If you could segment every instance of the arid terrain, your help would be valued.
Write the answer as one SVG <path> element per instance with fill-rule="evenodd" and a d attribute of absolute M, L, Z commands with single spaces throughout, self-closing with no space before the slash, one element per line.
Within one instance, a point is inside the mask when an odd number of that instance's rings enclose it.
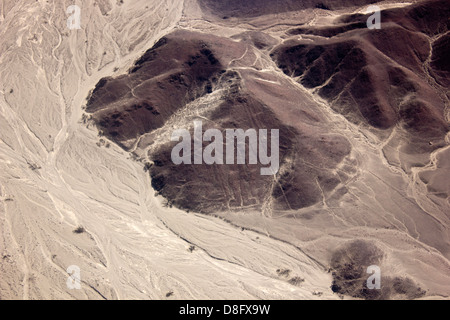
<path fill-rule="evenodd" d="M 26 1 L 0 0 L 0 299 L 450 299 L 450 122 L 449 7 L 447 0 L 399 1 L 340 0 L 277 0 L 167 0 Z M 177 128 L 194 132 L 193 123 L 200 120 L 206 129 L 279 129 L 279 169 L 275 175 L 260 175 L 261 164 L 174 164 L 170 155 L 176 143 L 170 137 Z M 371 4 L 381 7 L 381 29 L 369 29 L 366 22 L 372 14 L 365 11 Z M 69 29 L 67 8 L 74 4 L 81 8 L 81 29 Z M 381 271 L 381 289 L 367 288 L 368 266 L 378 266 Z M 70 289 L 67 285 L 69 265 L 80 267 L 81 289 Z"/>

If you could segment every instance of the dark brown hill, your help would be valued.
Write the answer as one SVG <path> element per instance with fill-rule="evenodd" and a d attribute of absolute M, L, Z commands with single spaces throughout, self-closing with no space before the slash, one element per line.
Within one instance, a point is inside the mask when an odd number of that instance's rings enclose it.
<path fill-rule="evenodd" d="M 310 8 L 318 8 L 326 10 L 333 10 L 347 7 L 364 5 L 377 2 L 373 0 L 288 0 L 280 0 L 276 1 L 272 0 L 250 0 L 246 1 L 238 0 L 200 0 L 201 7 L 206 10 L 217 16 L 227 18 L 231 17 L 246 18 L 256 17 L 261 15 L 281 13 L 285 12 L 302 10 Z"/>
<path fill-rule="evenodd" d="M 104 134 L 124 146 L 128 146 L 127 141 L 134 140 L 143 134 L 161 127 L 164 123 L 174 112 L 193 100 L 211 92 L 214 82 L 221 73 L 223 68 L 206 44 L 199 39 L 186 39 L 179 37 L 175 39 L 169 36 L 161 39 L 138 60 L 128 74 L 122 75 L 116 78 L 106 78 L 101 80 L 93 91 L 88 102 L 86 111 L 93 114 L 94 119 Z"/>
<path fill-rule="evenodd" d="M 321 36 L 313 42 L 309 40 L 289 40 L 273 51 L 272 56 L 284 73 L 297 79 L 305 87 L 315 89 L 321 97 L 329 101 L 332 107 L 355 123 L 364 123 L 379 129 L 385 130 L 399 126 L 409 133 L 409 142 L 404 151 L 415 154 L 431 151 L 443 145 L 448 126 L 444 114 L 445 106 L 448 102 L 445 97 L 446 87 L 448 79 L 448 37 L 444 35 L 435 41 L 431 37 L 437 37 L 440 33 L 447 32 L 450 13 L 447 1 L 431 1 L 403 8 L 382 11 L 382 28 L 378 30 L 368 30 L 365 25 L 368 15 L 351 15 L 338 20 L 334 26 L 316 28 L 312 27 L 295 28 L 288 31 L 290 35 L 306 34 Z M 435 87 L 429 74 L 434 75 L 436 79 L 443 87 Z M 426 64 L 431 53 L 430 70 Z"/>
<path fill-rule="evenodd" d="M 277 75 L 269 76 L 265 73 L 247 68 L 254 62 L 254 50 L 269 50 L 277 42 L 262 33 L 242 34 L 242 42 L 195 32 L 177 31 L 163 38 L 137 61 L 127 74 L 101 80 L 90 97 L 87 110 L 104 134 L 126 148 L 132 147 L 144 136 L 138 147 L 144 150 L 152 145 L 149 157 L 155 164 L 150 169 L 153 187 L 171 203 L 180 208 L 204 212 L 214 212 L 238 209 L 293 210 L 313 205 L 327 197 L 342 195 L 346 192 L 342 185 L 352 173 L 349 167 L 339 165 L 351 151 L 348 141 L 340 135 L 330 134 L 327 120 L 314 108 L 315 102 L 297 103 L 308 98 Z M 430 61 L 431 35 L 447 30 L 443 12 L 422 4 L 383 12 L 384 22 L 382 30 L 370 30 L 361 26 L 368 16 L 358 15 L 346 16 L 327 28 L 298 28 L 286 31 L 288 35 L 308 34 L 321 36 L 313 40 L 289 40 L 273 50 L 271 56 L 285 74 L 297 79 L 304 87 L 314 89 L 322 97 L 330 102 L 331 107 L 355 123 L 382 131 L 400 128 L 406 132 L 399 141 L 402 153 L 411 154 L 427 154 L 444 144 L 444 137 L 448 129 L 443 113 L 445 106 L 443 91 L 431 84 L 430 73 L 439 81 L 445 83 L 448 64 L 445 58 L 447 37 L 443 36 L 433 43 L 435 49 Z M 183 123 L 192 132 L 193 114 L 198 114 L 204 123 L 204 129 L 215 128 L 224 132 L 227 128 L 280 129 L 280 170 L 274 177 L 260 176 L 261 165 L 174 165 L 171 160 L 171 150 L 177 144 L 169 140 L 158 141 L 159 129 L 171 123 L 165 130 L 172 130 L 174 121 Z M 178 116 L 187 118 L 174 119 L 175 114 L 200 98 L 219 92 L 205 104 L 189 106 L 190 111 Z M 443 1 L 431 1 L 438 6 Z M 249 42 L 254 44 L 254 48 L 247 47 Z M 236 71 L 230 65 L 241 67 Z M 436 22 L 427 15 L 434 15 Z M 347 169 L 336 170 L 339 166 Z M 413 158 L 411 164 L 418 163 Z"/>
<path fill-rule="evenodd" d="M 285 109 L 284 103 L 305 98 L 298 88 L 284 86 L 279 78 L 264 83 L 267 87 L 262 87 L 258 81 L 264 74 L 231 71 L 224 67 L 247 51 L 246 45 L 242 42 L 185 31 L 179 31 L 166 36 L 140 58 L 126 75 L 101 80 L 93 92 L 88 102 L 87 111 L 93 113 L 93 119 L 104 134 L 126 148 L 134 145 L 142 135 L 149 134 L 153 137 L 138 145 L 143 149 L 152 145 L 149 157 L 154 164 L 150 169 L 153 187 L 172 204 L 180 208 L 202 212 L 216 212 L 240 209 L 260 210 L 264 208 L 279 210 L 298 209 L 312 205 L 331 195 L 341 182 L 347 178 L 345 174 L 339 175 L 335 172 L 338 165 L 351 150 L 349 143 L 341 136 L 328 133 L 327 122 L 320 115 L 308 110 L 312 105 L 298 106 L 290 112 Z M 177 143 L 169 141 L 171 132 L 167 132 L 167 140 L 159 141 L 155 130 L 163 127 L 170 121 L 182 122 L 192 134 L 193 119 L 202 120 L 204 132 L 209 128 L 218 129 L 224 133 L 226 129 L 255 129 L 280 130 L 280 169 L 275 176 L 265 176 L 260 174 L 261 164 L 229 165 L 193 165 L 187 164 L 175 165 L 171 158 L 171 151 Z M 277 91 L 282 103 L 270 99 L 261 100 L 256 91 Z M 188 106 L 190 102 L 222 90 L 216 98 L 209 98 L 207 106 Z M 284 117 L 294 119 L 289 113 L 299 112 L 303 109 L 303 117 L 295 120 L 295 125 L 283 122 Z M 184 108 L 191 108 L 191 113 L 197 113 L 199 117 L 180 116 L 175 116 L 176 112 Z M 166 130 L 175 130 L 170 125 Z"/>

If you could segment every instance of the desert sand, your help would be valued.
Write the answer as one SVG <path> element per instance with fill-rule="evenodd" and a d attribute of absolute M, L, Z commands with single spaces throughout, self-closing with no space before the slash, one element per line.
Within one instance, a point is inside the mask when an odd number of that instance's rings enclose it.
<path fill-rule="evenodd" d="M 382 139 L 379 133 L 349 121 L 335 110 L 313 90 L 306 88 L 282 72 L 274 62 L 260 56 L 251 48 L 240 57 L 242 61 L 255 61 L 252 69 L 238 59 L 230 61 L 228 67 L 240 72 L 250 92 L 276 106 L 280 102 L 268 91 L 274 83 L 280 88 L 292 87 L 303 100 L 286 108 L 292 111 L 276 114 L 286 122 L 295 121 L 291 116 L 311 105 L 317 106 L 314 112 L 327 122 L 331 134 L 341 135 L 350 143 L 351 151 L 331 172 L 345 171 L 345 196 L 325 197 L 313 205 L 290 212 L 248 210 L 207 214 L 188 212 L 167 205 L 164 198 L 155 194 L 150 176 L 144 169 L 148 147 L 131 146 L 137 157 L 105 137 L 100 137 L 94 122 L 84 119 L 87 99 L 101 78 L 124 75 L 141 56 L 163 36 L 181 30 L 212 34 L 239 42 L 245 32 L 262 30 L 271 36 L 274 45 L 282 44 L 286 25 L 306 24 L 312 26 L 324 24 L 343 14 L 365 12 L 366 4 L 328 11 L 316 8 L 262 15 L 258 17 L 222 19 L 203 11 L 195 0 L 55 1 L 0 0 L 0 299 L 348 299 L 331 291 L 333 258 L 356 239 L 376 245 L 384 254 L 379 262 L 383 276 L 407 278 L 426 293 L 416 296 L 425 299 L 448 299 L 450 295 L 450 273 L 449 134 L 445 140 L 445 144 L 419 160 L 402 158 L 395 129 Z M 81 30 L 68 30 L 66 8 L 75 3 L 81 8 Z M 81 291 L 67 288 L 67 267 L 79 266 L 81 273 Z M 399 3 L 387 1 L 380 4 L 383 8 L 403 7 L 414 1 Z M 412 164 L 416 161 L 424 165 L 402 167 L 402 163 Z M 398 294 L 390 298 L 407 298 L 416 297 Z M 259 79 L 249 75 L 257 71 Z M 83 233 L 73 232 L 81 226 Z M 448 107 L 444 111 L 448 122 Z"/>

